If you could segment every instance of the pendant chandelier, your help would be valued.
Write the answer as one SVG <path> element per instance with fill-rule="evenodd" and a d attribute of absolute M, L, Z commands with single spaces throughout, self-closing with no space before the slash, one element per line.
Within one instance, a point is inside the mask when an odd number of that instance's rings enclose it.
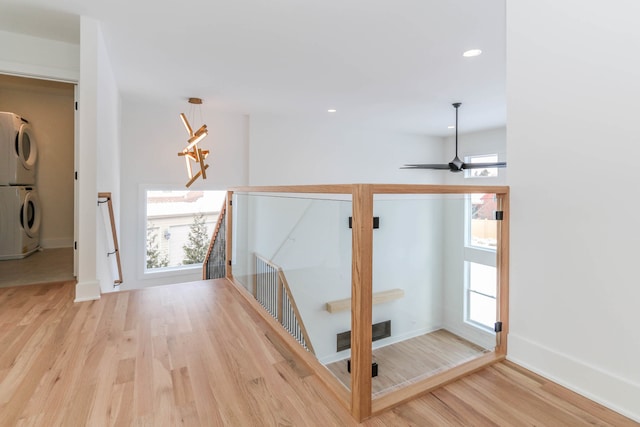
<path fill-rule="evenodd" d="M 185 113 L 180 113 L 180 117 L 189 136 L 186 147 L 177 155 L 184 157 L 188 177 L 188 181 L 185 186 L 189 188 L 197 178 L 201 177 L 206 180 L 206 169 L 210 166 L 204 162 L 209 153 L 209 150 L 203 150 L 198 145 L 208 134 L 207 125 L 203 124 L 194 132 Z M 200 115 L 200 120 L 202 121 L 201 105 L 203 102 L 201 98 L 189 98 L 190 110 L 190 118 L 195 121 L 195 113 L 196 107 Z M 194 174 L 192 164 L 195 161 L 195 167 L 200 169 Z"/>

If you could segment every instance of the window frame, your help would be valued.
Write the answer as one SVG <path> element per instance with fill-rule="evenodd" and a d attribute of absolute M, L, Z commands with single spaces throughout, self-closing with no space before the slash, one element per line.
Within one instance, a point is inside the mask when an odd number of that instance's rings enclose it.
<path fill-rule="evenodd" d="M 465 311 L 465 322 L 477 328 L 490 332 L 494 332 L 494 325 L 487 325 L 475 319 L 471 318 L 471 298 L 472 294 L 489 298 L 494 300 L 496 307 L 496 315 L 497 313 L 497 287 L 496 285 L 496 296 L 492 296 L 478 291 L 471 288 L 471 263 L 475 264 L 489 266 L 495 268 L 495 266 L 488 265 L 465 260 L 464 262 L 465 266 Z M 497 276 L 497 268 L 496 270 L 496 278 Z"/>
<path fill-rule="evenodd" d="M 143 280 L 189 276 L 190 280 L 195 275 L 201 276 L 202 268 L 202 263 L 162 267 L 150 269 L 146 268 L 147 252 L 147 225 L 148 221 L 147 202 L 148 192 L 153 191 L 211 191 L 223 193 L 226 198 L 226 190 L 214 189 L 201 189 L 185 190 L 184 186 L 176 185 L 152 185 L 144 184 L 139 186 L 139 221 L 139 230 L 140 236 L 137 250 L 140 258 L 137 263 L 138 279 Z M 163 238 L 160 234 L 158 238 Z M 219 208 L 214 207 L 214 210 Z"/>
<path fill-rule="evenodd" d="M 498 153 L 486 153 L 488 154 L 483 154 L 469 155 L 464 157 L 464 163 L 473 163 L 473 159 L 488 158 L 495 158 L 495 160 L 488 160 L 485 162 L 498 162 L 500 157 Z M 500 177 L 500 168 L 496 167 L 494 168 L 486 168 L 489 170 L 495 170 L 495 175 L 481 176 L 476 176 L 472 175 L 472 169 L 464 169 L 464 178 L 477 179 L 494 179 Z"/>
<path fill-rule="evenodd" d="M 465 233 L 464 238 L 464 301 L 464 322 L 483 331 L 494 332 L 494 327 L 490 327 L 471 318 L 471 294 L 473 293 L 486 296 L 492 298 L 496 301 L 496 308 L 498 303 L 497 294 L 498 289 L 497 270 L 496 271 L 496 296 L 494 297 L 475 291 L 471 289 L 471 281 L 470 264 L 474 263 L 489 266 L 497 269 L 497 248 L 476 246 L 472 245 L 471 232 L 473 214 L 472 195 L 468 194 L 465 199 L 464 226 Z"/>

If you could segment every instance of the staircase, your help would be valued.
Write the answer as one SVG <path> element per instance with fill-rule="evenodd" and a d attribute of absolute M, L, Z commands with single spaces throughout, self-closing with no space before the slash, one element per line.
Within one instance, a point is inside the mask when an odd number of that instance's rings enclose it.
<path fill-rule="evenodd" d="M 315 355 L 314 350 L 285 276 L 282 268 L 255 254 L 255 272 L 252 288 L 252 293 L 254 297 L 282 326 L 297 341 L 308 351 Z M 217 279 L 226 277 L 226 200 L 219 215 L 203 265 L 203 279 Z"/>

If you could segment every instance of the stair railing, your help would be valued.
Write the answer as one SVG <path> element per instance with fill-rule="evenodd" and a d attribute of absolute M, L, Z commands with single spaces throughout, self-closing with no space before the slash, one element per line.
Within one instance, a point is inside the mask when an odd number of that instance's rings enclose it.
<path fill-rule="evenodd" d="M 203 265 L 203 279 L 225 278 L 226 260 L 226 201 L 225 201 L 220 211 L 209 246 Z"/>
<path fill-rule="evenodd" d="M 282 268 L 274 264 L 262 256 L 255 254 L 255 273 L 253 287 L 253 296 L 297 341 L 307 350 L 313 354 L 315 353 L 294 298 Z"/>

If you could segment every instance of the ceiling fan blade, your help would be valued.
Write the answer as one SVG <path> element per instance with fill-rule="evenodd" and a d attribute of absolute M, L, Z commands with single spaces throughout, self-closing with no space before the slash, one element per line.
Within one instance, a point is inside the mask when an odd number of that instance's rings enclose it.
<path fill-rule="evenodd" d="M 461 169 L 475 169 L 496 168 L 503 168 L 507 166 L 507 162 L 495 162 L 493 163 L 463 163 L 461 167 Z"/>
<path fill-rule="evenodd" d="M 446 164 L 406 164 L 400 169 L 420 169 L 443 170 L 448 170 L 455 173 L 458 173 L 466 169 L 479 169 L 502 168 L 507 166 L 507 162 L 479 163 L 465 163 L 461 161 L 458 155 L 458 110 L 461 105 L 460 101 L 452 104 L 455 110 L 455 157 L 450 163 Z"/>
<path fill-rule="evenodd" d="M 449 170 L 450 168 L 449 164 L 407 164 L 400 168 L 403 169 L 423 169 L 444 170 Z"/>

